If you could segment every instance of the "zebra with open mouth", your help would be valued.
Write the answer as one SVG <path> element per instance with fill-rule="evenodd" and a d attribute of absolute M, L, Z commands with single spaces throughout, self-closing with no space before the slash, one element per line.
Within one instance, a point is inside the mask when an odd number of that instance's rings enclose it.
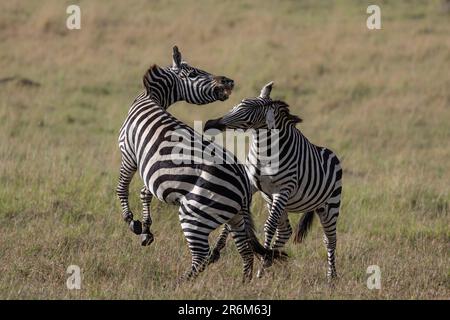
<path fill-rule="evenodd" d="M 250 209 L 252 195 L 250 182 L 243 166 L 234 162 L 223 161 L 219 164 L 205 161 L 174 161 L 180 147 L 179 139 L 173 139 L 182 132 L 190 142 L 181 147 L 187 150 L 184 154 L 202 154 L 205 149 L 210 148 L 213 143 L 205 139 L 190 127 L 173 117 L 165 110 L 174 102 L 182 100 L 199 105 L 227 99 L 234 85 L 231 79 L 221 76 L 215 76 L 205 71 L 192 67 L 182 60 L 178 48 L 174 46 L 172 66 L 164 68 L 154 65 L 150 67 L 143 78 L 145 90 L 134 102 L 120 131 L 119 144 L 122 155 L 119 186 L 117 192 L 122 205 L 123 217 L 133 231 L 141 234 L 141 244 L 146 245 L 153 241 L 153 236 L 150 232 L 150 203 L 153 197 L 170 204 L 179 205 L 179 219 L 192 256 L 191 267 L 181 279 L 193 278 L 206 267 L 211 252 L 208 239 L 210 233 L 224 223 L 228 225 L 244 263 L 244 281 L 251 279 L 252 273 L 254 254 L 261 256 L 270 255 L 280 259 L 285 255 L 277 250 L 265 249 L 258 241 L 255 234 Z M 133 218 L 128 202 L 128 190 L 132 175 L 138 171 L 145 185 L 141 192 L 141 197 L 144 207 L 142 225 Z M 214 144 L 214 150 L 220 150 L 225 159 L 234 158 L 227 151 Z"/>

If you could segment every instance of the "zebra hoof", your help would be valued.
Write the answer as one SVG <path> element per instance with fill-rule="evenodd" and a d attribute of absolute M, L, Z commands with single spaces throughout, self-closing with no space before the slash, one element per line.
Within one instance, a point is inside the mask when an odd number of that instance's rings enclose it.
<path fill-rule="evenodd" d="M 142 223 L 138 220 L 132 220 L 129 224 L 130 230 L 134 233 L 138 235 L 140 235 L 142 232 Z"/>
<path fill-rule="evenodd" d="M 264 257 L 263 263 L 263 267 L 261 268 L 268 268 L 272 266 L 273 262 L 273 258 L 268 256 Z"/>
<path fill-rule="evenodd" d="M 337 273 L 333 273 L 329 275 L 327 275 L 327 280 L 328 284 L 333 285 L 334 285 L 337 280 Z"/>
<path fill-rule="evenodd" d="M 217 262 L 220 258 L 220 252 L 218 250 L 214 249 L 211 254 L 209 258 L 209 264 L 211 264 Z"/>
<path fill-rule="evenodd" d="M 140 235 L 141 239 L 141 245 L 143 246 L 147 246 L 151 244 L 154 240 L 154 237 L 152 233 L 145 233 Z"/>

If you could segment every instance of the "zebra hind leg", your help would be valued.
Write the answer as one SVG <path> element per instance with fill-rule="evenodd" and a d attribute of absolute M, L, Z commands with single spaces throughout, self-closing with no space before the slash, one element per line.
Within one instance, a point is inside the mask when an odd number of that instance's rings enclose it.
<path fill-rule="evenodd" d="M 197 236 L 196 240 L 188 237 L 186 231 L 184 231 L 188 244 L 192 258 L 191 262 L 191 266 L 189 270 L 184 273 L 182 277 L 178 280 L 177 284 L 180 284 L 185 281 L 195 279 L 200 273 L 204 271 L 208 263 L 208 259 L 209 249 L 208 239 L 201 239 Z"/>
<path fill-rule="evenodd" d="M 316 210 L 317 214 L 318 214 L 324 231 L 323 240 L 327 250 L 327 260 L 328 266 L 327 273 L 327 277 L 329 281 L 337 277 L 335 262 L 335 253 L 337 240 L 336 231 L 337 217 L 338 219 L 340 204 L 340 189 L 337 189 L 332 195 L 325 208 L 321 208 Z"/>
<path fill-rule="evenodd" d="M 142 233 L 142 223 L 138 220 L 133 220 L 133 214 L 129 207 L 129 198 L 128 200 L 129 192 L 129 186 L 132 179 L 136 171 L 135 165 L 129 165 L 126 161 L 122 160 L 119 177 L 119 182 L 116 191 L 121 204 L 122 210 L 122 216 L 124 220 L 129 226 L 134 233 L 138 235 Z"/>
<path fill-rule="evenodd" d="M 184 282 L 195 278 L 204 270 L 208 263 L 208 258 L 210 251 L 208 237 L 213 228 L 196 232 L 196 225 L 191 225 L 189 221 L 197 222 L 193 216 L 189 214 L 186 208 L 181 204 L 179 212 L 179 216 L 183 232 L 188 243 L 192 259 L 190 268 L 177 282 L 178 285 Z"/>
<path fill-rule="evenodd" d="M 225 247 L 226 243 L 226 241 L 230 232 L 230 226 L 227 224 L 225 224 L 212 251 L 211 252 L 208 261 L 209 264 L 217 262 L 220 258 L 220 254 L 221 250 Z"/>
<path fill-rule="evenodd" d="M 154 241 L 154 237 L 150 230 L 150 227 L 152 223 L 150 212 L 150 206 L 152 199 L 152 195 L 150 191 L 144 186 L 143 186 L 140 193 L 140 197 L 143 208 L 143 216 L 142 229 L 140 237 L 141 237 L 141 245 L 144 246 L 150 245 Z"/>

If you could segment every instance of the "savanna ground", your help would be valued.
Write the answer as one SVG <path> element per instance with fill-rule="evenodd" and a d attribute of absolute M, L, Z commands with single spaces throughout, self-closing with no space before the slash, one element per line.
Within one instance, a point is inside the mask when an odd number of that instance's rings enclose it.
<path fill-rule="evenodd" d="M 450 299 L 450 204 L 450 15 L 439 1 L 378 1 L 382 15 L 382 30 L 370 31 L 366 28 L 367 4 L 362 1 L 312 1 L 147 1 L 79 1 L 82 13 L 82 30 L 66 30 L 66 8 L 72 1 L 2 1 L 0 7 L 0 99 L 0 298 L 100 298 L 165 299 L 282 298 Z M 219 263 L 208 268 L 196 281 L 174 289 L 175 280 L 189 265 L 191 259 L 178 222 L 177 208 L 156 201 L 152 202 L 155 242 L 149 247 L 143 247 L 122 221 L 120 206 L 115 194 L 120 158 L 117 142 L 118 131 L 134 98 L 142 90 L 141 77 L 150 64 L 169 65 L 172 44 L 177 44 L 187 61 L 210 72 L 231 76 L 238 85 L 229 100 L 201 107 L 178 103 L 169 111 L 188 123 L 219 116 L 244 97 L 255 96 L 264 83 L 275 80 L 273 96 L 287 101 L 294 112 L 305 119 L 299 128 L 315 143 L 332 148 L 342 159 L 344 170 L 344 195 L 338 230 L 337 266 L 340 277 L 333 289 L 325 281 L 326 256 L 318 220 L 303 245 L 288 244 L 289 262 L 278 266 L 265 279 L 255 279 L 248 285 L 241 285 L 241 259 L 230 241 Z M 66 268 L 73 263 L 82 269 L 82 290 L 66 289 Z M 368 290 L 366 269 L 370 265 L 381 266 L 382 290 Z M 260 239 L 266 212 L 259 195 L 252 204 Z M 133 211 L 138 214 L 140 181 L 137 175 L 131 188 Z M 296 225 L 299 215 L 291 214 L 291 222 Z"/>

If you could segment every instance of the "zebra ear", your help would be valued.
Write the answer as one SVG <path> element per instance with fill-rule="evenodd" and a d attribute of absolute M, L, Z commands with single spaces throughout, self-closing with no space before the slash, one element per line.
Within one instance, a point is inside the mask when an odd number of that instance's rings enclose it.
<path fill-rule="evenodd" d="M 269 131 L 270 130 L 275 128 L 275 117 L 273 108 L 269 108 L 269 109 L 266 114 L 266 123 L 268 127 Z"/>
<path fill-rule="evenodd" d="M 272 81 L 271 81 L 262 88 L 260 93 L 260 97 L 263 98 L 270 98 L 270 95 L 272 88 L 274 82 Z"/>
<path fill-rule="evenodd" d="M 177 46 L 174 46 L 173 49 L 173 56 L 172 54 L 173 59 L 172 68 L 177 69 L 179 69 L 181 65 L 182 59 L 181 52 L 180 54 L 179 50 Z"/>

